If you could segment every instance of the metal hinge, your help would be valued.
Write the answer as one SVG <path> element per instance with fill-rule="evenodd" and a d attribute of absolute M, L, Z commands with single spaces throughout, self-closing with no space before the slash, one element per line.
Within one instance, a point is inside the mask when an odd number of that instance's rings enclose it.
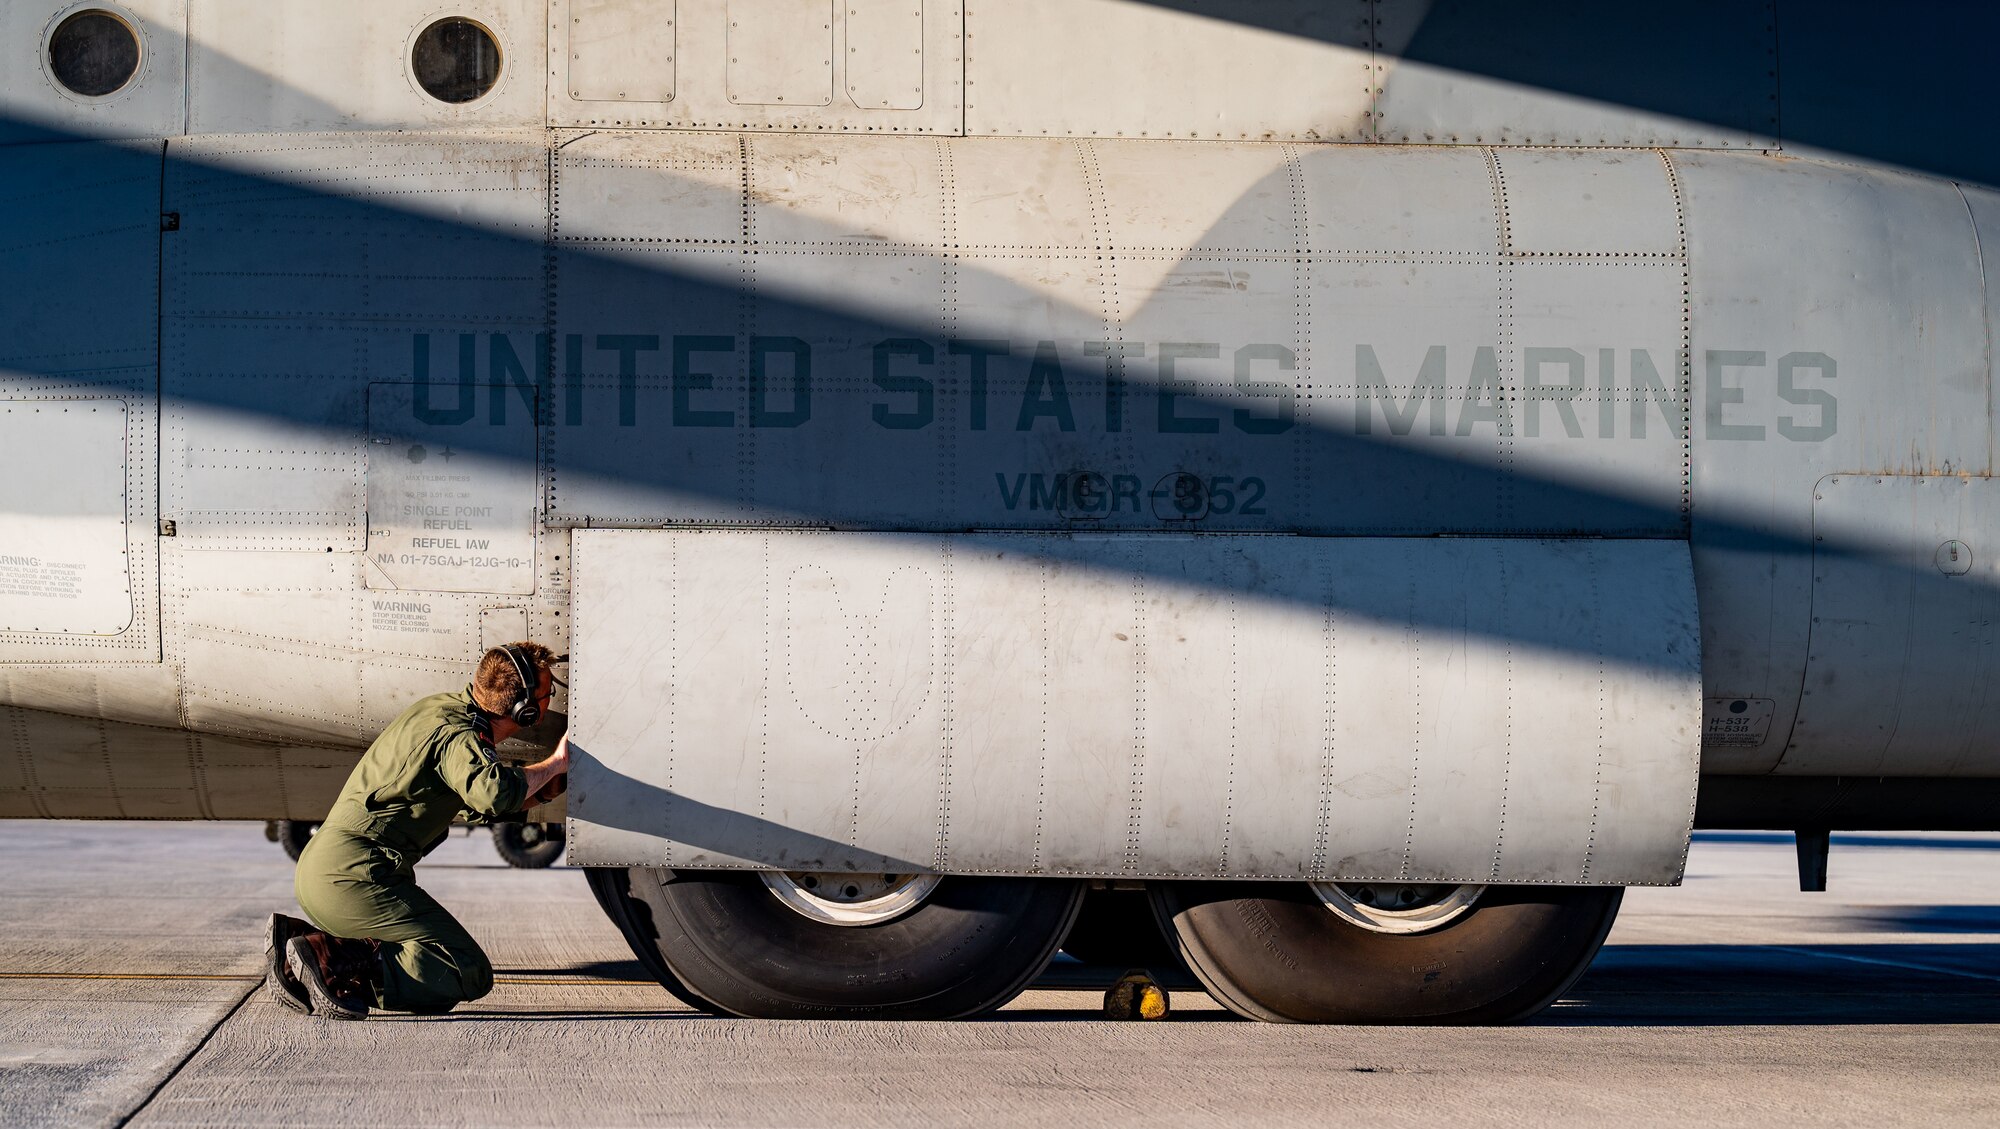
<path fill-rule="evenodd" d="M 160 230 L 164 232 L 171 232 L 180 230 L 181 219 L 179 212 L 165 212 L 160 216 Z"/>

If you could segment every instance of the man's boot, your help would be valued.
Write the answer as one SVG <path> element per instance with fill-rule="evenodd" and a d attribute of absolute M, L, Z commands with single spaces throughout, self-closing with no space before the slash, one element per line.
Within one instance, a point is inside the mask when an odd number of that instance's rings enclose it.
<path fill-rule="evenodd" d="M 314 931 L 314 927 L 305 921 L 282 914 L 272 914 L 266 923 L 266 971 L 265 986 L 268 994 L 279 1003 L 302 1014 L 311 1014 L 311 1002 L 305 987 L 292 974 L 287 966 L 287 944 L 291 939 Z"/>
<path fill-rule="evenodd" d="M 357 1021 L 366 1018 L 375 992 L 381 985 L 382 972 L 378 941 L 337 938 L 319 931 L 290 939 L 286 947 L 288 968 L 307 991 L 314 1016 Z"/>

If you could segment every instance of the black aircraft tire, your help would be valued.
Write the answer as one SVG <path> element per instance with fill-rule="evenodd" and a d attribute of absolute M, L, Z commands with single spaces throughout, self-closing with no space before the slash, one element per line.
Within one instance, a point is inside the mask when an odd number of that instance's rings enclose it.
<path fill-rule="evenodd" d="M 1580 976 L 1598 950 L 1615 917 L 1623 892 L 1619 887 L 1489 887 L 1464 915 L 1430 932 L 1398 935 L 1373 932 L 1340 919 L 1303 883 L 1160 882 L 1150 886 L 1156 911 L 1178 939 L 1183 958 L 1215 999 L 1241 1016 L 1273 1022 L 1377 1024 L 1491 1024 L 1518 1021 L 1547 1007 Z"/>
<path fill-rule="evenodd" d="M 306 845 L 316 832 L 320 824 L 316 821 L 280 820 L 277 824 L 277 840 L 284 851 L 294 861 L 298 860 Z"/>
<path fill-rule="evenodd" d="M 650 905 L 632 894 L 632 881 L 656 882 L 659 871 L 613 867 L 586 867 L 585 872 L 587 884 L 599 906 L 618 929 L 638 961 L 675 998 L 690 1007 L 717 1015 L 726 1014 L 714 1004 L 696 995 L 677 979 L 661 957 Z"/>
<path fill-rule="evenodd" d="M 959 1019 L 999 1008 L 1018 994 L 1045 968 L 1075 918 L 1083 884 L 1067 880 L 952 876 L 942 880 L 922 904 L 900 917 L 877 924 L 844 927 L 813 920 L 779 902 L 755 872 L 714 871 L 647 872 L 632 871 L 632 894 L 650 908 L 659 954 L 674 980 L 728 1014 L 751 1018 Z"/>
<path fill-rule="evenodd" d="M 509 866 L 524 869 L 538 869 L 550 867 L 563 856 L 566 840 L 564 825 L 558 824 L 531 825 L 523 823 L 498 823 L 492 827 L 493 842 L 497 852 Z M 528 830 L 533 825 L 535 832 Z"/>

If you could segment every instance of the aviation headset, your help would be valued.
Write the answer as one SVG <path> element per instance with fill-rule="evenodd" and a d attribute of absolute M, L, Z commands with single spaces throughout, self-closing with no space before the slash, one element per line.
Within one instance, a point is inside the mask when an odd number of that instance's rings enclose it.
<path fill-rule="evenodd" d="M 538 698 L 539 684 L 539 672 L 521 649 L 513 644 L 508 644 L 499 648 L 507 655 L 520 679 L 522 687 L 508 708 L 507 715 L 515 724 L 523 728 L 531 727 L 540 720 L 542 713 Z"/>

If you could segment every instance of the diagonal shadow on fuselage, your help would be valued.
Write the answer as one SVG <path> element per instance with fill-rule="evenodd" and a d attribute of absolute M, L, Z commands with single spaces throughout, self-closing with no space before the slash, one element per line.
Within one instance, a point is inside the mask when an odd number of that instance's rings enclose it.
<path fill-rule="evenodd" d="M 1590 0 L 1530 0 L 1502 5 L 1480 0 L 1375 0 L 1370 21 L 1357 18 L 1348 6 L 1302 4 L 1287 0 L 1131 0 L 1138 3 L 1360 50 L 1377 50 L 1391 108 L 1402 63 L 1419 64 L 1447 76 L 1467 76 L 1685 120 L 1748 136 L 1781 138 L 1787 149 L 1809 148 L 1989 186 L 2000 186 L 2000 135 L 1993 124 L 1990 45 L 2000 38 L 2000 7 L 1954 0 L 1930 0 L 1897 8 L 1899 35 L 1893 47 L 1881 36 L 1880 9 L 1854 0 L 1704 0 L 1672 4 L 1606 4 Z M 1530 123 L 1524 129 L 1542 144 L 1592 143 L 1598 139 L 1546 134 Z M 1414 124 L 1384 119 L 1384 131 Z"/>
<path fill-rule="evenodd" d="M 774 521 L 819 527 L 973 534 L 1004 543 L 987 522 L 952 520 L 950 499 L 930 511 L 881 503 L 896 492 L 938 493 L 935 443 L 904 444 L 895 432 L 868 428 L 732 429 L 725 448 L 700 446 L 653 394 L 672 400 L 667 346 L 646 355 L 654 369 L 624 374 L 598 339 L 608 334 L 737 336 L 743 329 L 810 340 L 826 382 L 883 398 L 869 381 L 875 344 L 896 339 L 926 342 L 938 352 L 938 412 L 966 410 L 967 370 L 951 361 L 939 325 L 869 313 L 863 301 L 790 300 L 667 260 L 641 261 L 615 243 L 566 242 L 480 217 L 478 200 L 439 193 L 440 215 L 340 193 L 337 176 L 296 181 L 185 155 L 190 146 L 169 140 L 163 159 L 151 148 L 76 139 L 90 183 L 156 175 L 183 225 L 161 239 L 162 415 L 217 413 L 247 418 L 278 433 L 329 437 L 349 447 L 368 430 L 367 384 L 430 378 L 441 405 L 456 395 L 451 342 L 514 334 L 561 481 L 592 477 L 651 500 L 698 500 L 725 521 Z M 1303 413 L 1275 440 L 1322 533 L 1363 535 L 1638 536 L 1777 558 L 1870 553 L 1867 544 L 1820 543 L 1714 514 L 1692 519 L 1676 507 L 1583 480 L 1460 458 L 1384 434 L 1360 435 L 1317 424 Z M 45 387 L 130 389 L 135 374 L 78 367 L 95 342 L 51 353 L 24 331 L 0 364 Z M 1547 624 L 1450 607 L 1414 610 L 1419 624 L 1562 653 L 1579 646 L 1553 619 Z M 1027 435 L 1051 472 L 1090 464 L 1101 447 L 1131 439 L 1058 430 L 1038 417 Z M 44 279 L 33 303 L 88 306 L 104 301 L 108 285 L 74 263 Z M 39 229 L 35 207 L 15 207 L 0 230 L 0 250 L 68 239 L 87 265 L 89 240 Z M 1160 376 L 1149 364 L 1128 364 L 1124 377 L 1102 382 L 1135 419 L 1152 413 Z M 1177 415 L 1226 422 L 1246 407 L 1267 413 L 1270 404 L 1203 391 L 1178 395 Z M 780 441 L 802 450 L 763 476 L 714 460 L 718 450 Z M 453 433 L 460 449 L 503 459 L 520 457 L 482 412 Z M 1884 562 L 1883 582 L 1961 599 L 1967 580 Z M 573 384 L 594 420 L 612 418 L 632 388 L 632 418 L 607 431 L 569 428 Z M 1334 600 L 1356 614 L 1399 622 L 1411 609 L 1377 605 L 1380 594 L 1336 591 Z M 1065 538 L 1004 539 L 1009 549 L 1060 559 L 1084 558 Z M 991 388 L 1024 386 L 1032 356 L 992 357 Z M 575 524 L 666 525 L 669 516 L 660 511 L 581 515 Z M 561 355 L 572 332 L 585 337 L 593 357 L 573 383 Z M 1198 584 L 1259 599 L 1284 599 L 1241 578 L 1203 576 Z M 1130 566 L 1171 581 L 1189 581 L 1170 551 Z M 27 198 L 51 186 L 6 185 L 8 156 L 43 146 L 0 147 L 0 193 Z M 1096 530 L 1048 514 L 1017 528 L 1059 532 Z M 1607 639 L 1613 659 L 1642 667 L 1664 661 Z M 108 280 L 124 302 L 143 301 L 151 280 Z M 412 342 L 429 337 L 434 372 L 421 374 Z M 282 254 L 247 264 L 251 233 Z M 338 134 L 335 144 L 394 144 L 394 138 Z M 590 299 L 574 326 L 564 296 L 574 291 Z M 545 134 L 511 135 L 525 151 L 540 151 Z M 1227 526 L 1246 532 L 1284 531 L 1280 524 Z M 1011 293 L 1005 280 L 985 279 L 987 294 Z M 538 358 L 529 343 L 538 331 L 551 334 Z M 955 336 L 977 336 L 977 310 Z M 1030 304 L 1048 299 L 1013 289 L 1012 299 Z M 479 364 L 472 384 L 485 387 L 491 368 Z M 404 295 L 392 309 L 379 290 Z M 847 489 L 864 476 L 877 490 Z"/>
<path fill-rule="evenodd" d="M 805 859 L 812 870 L 851 873 L 886 871 L 905 874 L 929 873 L 934 863 L 907 860 L 818 836 L 746 811 L 719 808 L 658 785 L 626 775 L 573 744 L 572 805 L 588 805 L 590 823 L 575 825 L 577 836 L 626 831 L 651 855 L 660 849 L 659 829 L 664 821 L 673 827 L 676 849 L 708 854 L 704 868 L 728 868 L 738 860 L 756 860 L 759 866 L 782 866 L 790 859 Z M 773 853 L 768 843 L 787 844 Z"/>

